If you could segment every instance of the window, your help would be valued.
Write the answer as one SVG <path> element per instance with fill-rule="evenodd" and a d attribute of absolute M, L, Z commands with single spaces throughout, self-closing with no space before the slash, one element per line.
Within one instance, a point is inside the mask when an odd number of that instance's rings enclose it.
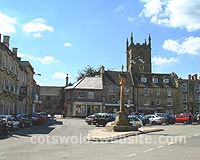
<path fill-rule="evenodd" d="M 94 92 L 88 92 L 88 99 L 94 99 Z"/>
<path fill-rule="evenodd" d="M 158 83 L 158 78 L 153 78 L 152 81 L 154 83 Z"/>
<path fill-rule="evenodd" d="M 110 86 L 109 88 L 109 92 L 116 92 L 116 87 L 114 86 Z"/>
<path fill-rule="evenodd" d="M 2 89 L 5 89 L 6 87 L 6 81 L 5 77 L 2 77 Z"/>
<path fill-rule="evenodd" d="M 167 101 L 167 106 L 172 106 L 172 98 L 168 98 Z"/>
<path fill-rule="evenodd" d="M 172 96 L 172 93 L 171 89 L 168 89 L 167 92 L 167 96 L 170 97 Z"/>
<path fill-rule="evenodd" d="M 146 83 L 147 82 L 147 78 L 145 77 L 141 77 L 141 82 Z"/>
<path fill-rule="evenodd" d="M 125 87 L 124 90 L 124 92 L 128 93 L 129 91 L 129 87 Z"/>
<path fill-rule="evenodd" d="M 83 99 L 84 97 L 83 92 L 78 92 L 77 95 L 78 100 L 79 99 Z"/>
<path fill-rule="evenodd" d="M 169 83 L 169 79 L 164 79 L 163 82 L 165 83 Z"/>
<path fill-rule="evenodd" d="M 183 105 L 183 108 L 184 112 L 187 112 L 188 109 L 187 105 Z"/>
<path fill-rule="evenodd" d="M 7 57 L 5 55 L 3 58 L 3 65 L 6 69 L 7 67 Z"/>
<path fill-rule="evenodd" d="M 115 95 L 109 95 L 109 97 L 108 101 L 111 103 L 117 103 L 117 100 Z"/>
<path fill-rule="evenodd" d="M 50 96 L 46 96 L 46 100 L 50 100 L 52 98 Z"/>
<path fill-rule="evenodd" d="M 200 95 L 196 95 L 196 103 L 200 103 Z"/>
<path fill-rule="evenodd" d="M 144 101 L 144 105 L 149 105 L 150 103 L 150 102 L 149 98 L 145 98 Z"/>
<path fill-rule="evenodd" d="M 150 92 L 149 88 L 144 88 L 144 95 L 147 96 L 151 93 Z"/>
<path fill-rule="evenodd" d="M 156 95 L 159 96 L 160 94 L 160 89 L 157 89 L 156 91 Z"/>
<path fill-rule="evenodd" d="M 10 66 L 9 70 L 12 71 L 13 66 L 13 62 L 11 60 L 10 62 Z"/>
<path fill-rule="evenodd" d="M 187 94 L 183 94 L 185 95 L 182 95 L 182 100 L 183 102 L 187 102 Z"/>
<path fill-rule="evenodd" d="M 196 90 L 196 92 L 200 92 L 200 84 L 196 84 L 195 88 Z"/>
<path fill-rule="evenodd" d="M 14 67 L 14 74 L 17 74 L 17 64 L 15 64 Z"/>
<path fill-rule="evenodd" d="M 187 92 L 187 84 L 182 84 L 182 90 L 183 92 Z"/>
<path fill-rule="evenodd" d="M 66 99 L 71 99 L 71 93 L 72 92 L 68 91 L 66 93 Z"/>
<path fill-rule="evenodd" d="M 159 106 L 160 104 L 160 99 L 156 99 L 156 105 Z"/>

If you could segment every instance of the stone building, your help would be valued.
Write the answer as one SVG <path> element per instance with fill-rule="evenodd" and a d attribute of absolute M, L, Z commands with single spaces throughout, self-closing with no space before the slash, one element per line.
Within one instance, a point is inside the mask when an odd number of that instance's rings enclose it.
<path fill-rule="evenodd" d="M 33 68 L 29 62 L 27 61 L 20 61 L 20 68 L 21 68 L 24 73 L 25 71 L 24 77 L 22 74 L 22 84 L 20 84 L 20 91 L 22 90 L 24 91 L 25 89 L 25 98 L 24 96 L 23 101 L 25 104 L 25 113 L 29 113 L 33 111 L 33 87 L 34 83 L 33 76 L 35 73 Z M 22 92 L 20 92 L 20 95 L 22 95 Z"/>
<path fill-rule="evenodd" d="M 177 75 L 173 73 L 171 74 L 166 74 L 146 73 L 133 73 L 134 85 L 134 100 L 135 110 L 139 112 L 145 113 L 164 112 L 172 114 L 179 111 L 178 108 L 179 107 L 178 102 L 178 97 L 177 99 L 178 94 L 177 85 L 176 83 Z"/>
<path fill-rule="evenodd" d="M 103 110 L 102 106 L 103 106 L 102 100 L 103 90 L 102 79 L 99 77 L 85 77 L 81 79 L 72 85 L 68 85 L 68 76 L 67 79 L 65 90 L 65 114 L 68 116 L 74 116 L 83 117 L 89 115 L 93 113 L 102 112 Z"/>
<path fill-rule="evenodd" d="M 103 66 L 101 67 L 100 76 L 102 81 L 103 87 L 103 92 L 102 99 L 104 110 L 109 113 L 116 113 L 118 110 L 119 112 L 120 104 L 120 89 L 119 82 L 120 84 L 119 75 L 122 72 L 120 71 L 105 71 L 104 67 Z M 134 93 L 133 92 L 133 86 L 131 74 L 128 72 L 124 74 L 126 74 L 126 81 L 124 93 L 124 104 L 126 108 L 129 112 L 133 111 L 134 104 L 133 97 Z"/>
<path fill-rule="evenodd" d="M 151 56 L 151 38 L 149 33 L 148 42 L 147 44 L 146 38 L 144 43 L 140 44 L 141 43 L 134 43 L 132 33 L 130 39 L 130 45 L 127 38 L 126 44 L 126 48 L 127 62 L 126 61 L 127 70 L 131 75 L 133 79 L 134 93 L 134 105 L 136 111 L 149 113 L 154 112 L 161 112 L 174 113 L 177 109 L 178 105 L 178 101 L 177 96 L 178 96 L 176 80 L 179 78 L 175 73 L 168 74 L 152 73 Z"/>
<path fill-rule="evenodd" d="M 134 43 L 133 33 L 132 35 L 131 33 L 130 42 L 127 38 L 126 45 L 126 71 L 124 72 L 126 76 L 125 97 L 125 109 L 129 112 L 139 112 L 146 113 L 165 112 L 171 114 L 179 113 L 184 111 L 188 112 L 190 110 L 197 110 L 199 107 L 200 96 L 199 92 L 200 88 L 199 80 L 197 79 L 197 75 L 191 76 L 189 80 L 184 80 L 178 77 L 174 72 L 165 74 L 161 73 L 152 73 L 151 54 L 151 38 L 150 33 L 148 37 L 148 41 L 145 39 L 144 43 Z M 119 75 L 122 71 L 106 71 L 102 65 L 99 78 L 95 77 L 102 86 L 95 91 L 95 84 L 92 89 L 97 94 L 98 92 L 98 101 L 94 100 L 101 106 L 102 104 L 102 111 L 107 112 L 117 112 L 119 109 Z M 89 90 L 86 86 L 91 83 L 91 77 L 85 77 L 84 79 L 75 83 L 71 86 L 67 86 L 65 89 L 65 106 L 68 116 L 76 116 L 77 111 L 74 106 L 77 102 L 78 106 L 81 100 L 81 105 L 82 107 L 90 101 L 87 97 Z M 88 115 L 89 113 L 87 107 L 85 107 L 86 111 L 84 115 Z M 78 94 L 83 94 L 82 98 L 77 99 Z M 81 83 L 82 88 L 78 88 Z M 77 110 L 83 110 L 81 108 Z"/>
<path fill-rule="evenodd" d="M 63 110 L 64 106 L 64 87 L 50 86 L 40 86 L 40 95 L 41 105 L 37 106 L 40 108 L 36 108 L 36 111 L 43 111 L 41 110 L 51 113 L 56 113 L 61 114 Z M 63 103 L 61 103 L 62 99 L 63 97 Z"/>
<path fill-rule="evenodd" d="M 180 78 L 178 80 L 178 85 L 179 99 L 180 111 L 183 112 L 188 112 L 195 113 L 199 111 L 200 111 L 200 78 L 197 77 L 197 74 L 192 75 L 194 76 L 188 75 L 188 79 L 184 79 Z"/>
<path fill-rule="evenodd" d="M 3 42 L 1 42 L 1 33 L 0 35 L 0 114 L 2 113 L 6 113 L 6 114 L 10 113 L 15 112 L 16 108 L 18 105 L 18 98 L 19 88 L 18 83 L 19 75 L 18 77 L 19 67 L 19 60 L 17 56 L 17 49 L 15 48 L 14 47 L 12 52 L 9 48 L 9 41 L 10 37 L 8 36 L 3 36 Z"/>
<path fill-rule="evenodd" d="M 17 57 L 17 48 L 13 48 L 11 51 L 9 47 L 10 46 L 9 42 L 10 38 L 9 36 L 3 36 L 3 42 L 1 42 L 1 33 L 0 35 L 0 114 L 21 113 L 27 113 L 32 112 L 32 101 L 33 81 L 34 69 L 28 61 L 21 61 L 21 58 Z"/>

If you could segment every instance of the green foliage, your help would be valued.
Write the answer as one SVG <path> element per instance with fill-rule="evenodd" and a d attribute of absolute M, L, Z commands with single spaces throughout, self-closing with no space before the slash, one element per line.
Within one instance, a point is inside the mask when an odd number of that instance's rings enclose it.
<path fill-rule="evenodd" d="M 88 66 L 83 69 L 84 70 L 78 71 L 78 75 L 77 80 L 79 80 L 84 77 L 94 77 L 100 75 L 100 69 L 98 68 L 96 69 L 88 65 Z"/>

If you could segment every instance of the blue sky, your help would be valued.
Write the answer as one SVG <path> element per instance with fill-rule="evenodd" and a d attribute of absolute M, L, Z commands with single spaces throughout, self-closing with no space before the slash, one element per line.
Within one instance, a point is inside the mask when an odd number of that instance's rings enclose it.
<path fill-rule="evenodd" d="M 152 65 L 154 73 L 168 73 L 175 72 L 179 76 L 183 78 L 187 78 L 188 74 L 200 74 L 200 0 L 136 0 L 16 0 L 0 0 L 0 34 L 10 36 L 10 48 L 14 47 L 18 47 L 18 55 L 22 60 L 30 62 L 34 68 L 35 72 L 43 75 L 41 76 L 33 76 L 39 85 L 64 86 L 67 72 L 70 77 L 70 82 L 75 82 L 78 71 L 83 69 L 88 65 L 95 68 L 104 65 L 106 69 L 120 70 L 121 65 L 126 65 L 125 45 L 126 39 L 133 32 L 135 42 L 143 43 L 150 32 L 152 39 Z"/>

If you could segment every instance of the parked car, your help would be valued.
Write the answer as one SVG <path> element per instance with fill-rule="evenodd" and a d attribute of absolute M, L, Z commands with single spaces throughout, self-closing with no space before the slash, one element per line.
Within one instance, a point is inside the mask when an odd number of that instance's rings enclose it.
<path fill-rule="evenodd" d="M 198 115 L 199 113 L 198 112 L 194 114 L 193 118 L 193 122 L 197 122 L 198 121 L 197 118 L 198 120 Z"/>
<path fill-rule="evenodd" d="M 33 121 L 31 117 L 30 118 L 28 114 L 18 114 L 16 117 L 16 118 L 20 123 L 20 127 L 22 127 L 23 128 L 29 126 L 27 127 L 31 127 L 33 125 Z"/>
<path fill-rule="evenodd" d="M 17 121 L 17 119 L 11 115 L 0 115 L 0 118 L 8 124 L 8 127 L 9 125 L 12 130 L 14 129 L 18 129 L 20 125 L 19 121 Z"/>
<path fill-rule="evenodd" d="M 192 114 L 188 113 L 181 113 L 176 115 L 175 114 L 176 123 L 181 123 L 188 124 L 189 122 L 189 116 L 191 116 L 191 120 L 193 121 L 193 117 Z"/>
<path fill-rule="evenodd" d="M 142 122 L 143 126 L 148 125 L 146 124 L 150 124 L 150 121 L 148 117 L 146 116 L 139 115 L 137 116 Z"/>
<path fill-rule="evenodd" d="M 176 123 L 176 120 L 174 116 L 164 113 L 158 113 L 154 114 L 164 118 L 165 122 L 167 125 L 170 124 L 171 124 L 171 125 Z"/>
<path fill-rule="evenodd" d="M 141 127 L 143 124 L 141 120 L 136 116 L 129 116 L 129 120 L 132 125 L 137 125 L 135 126 Z"/>
<path fill-rule="evenodd" d="M 150 121 L 150 124 L 154 125 L 158 124 L 162 125 L 161 124 L 165 122 L 165 119 L 164 118 L 154 114 L 150 115 L 146 115 L 146 117 L 148 117 Z"/>
<path fill-rule="evenodd" d="M 85 122 L 89 124 L 87 125 L 90 125 L 95 123 L 94 118 L 95 118 L 95 114 L 91 115 L 90 115 L 85 118 Z"/>
<path fill-rule="evenodd" d="M 105 125 L 109 122 L 111 122 L 115 120 L 115 117 L 108 113 L 97 113 L 96 115 L 95 113 L 94 119 L 94 123 L 96 127 L 101 126 L 107 126 Z"/>
<path fill-rule="evenodd" d="M 43 124 L 47 123 L 48 120 L 47 115 L 45 112 L 34 112 L 36 113 L 32 113 L 31 118 L 33 122 L 33 124 Z"/>

